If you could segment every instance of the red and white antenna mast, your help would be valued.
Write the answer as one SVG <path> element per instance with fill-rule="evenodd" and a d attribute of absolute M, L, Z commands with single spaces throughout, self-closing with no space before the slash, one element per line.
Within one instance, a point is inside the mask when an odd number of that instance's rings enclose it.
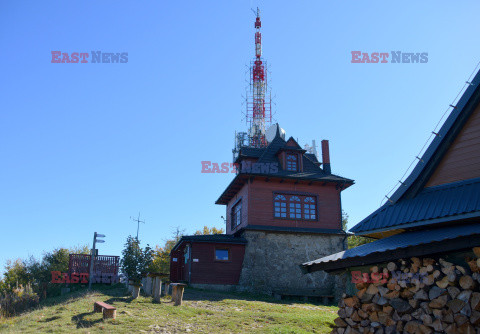
<path fill-rule="evenodd" d="M 262 57 L 262 47 L 260 11 L 257 7 L 255 25 L 255 57 L 250 66 L 250 84 L 247 90 L 246 103 L 247 109 L 246 118 L 249 125 L 248 140 L 248 146 L 253 147 L 266 147 L 267 143 L 265 135 L 267 125 L 270 125 L 272 121 L 271 104 L 271 95 L 267 83 L 266 63 Z"/>

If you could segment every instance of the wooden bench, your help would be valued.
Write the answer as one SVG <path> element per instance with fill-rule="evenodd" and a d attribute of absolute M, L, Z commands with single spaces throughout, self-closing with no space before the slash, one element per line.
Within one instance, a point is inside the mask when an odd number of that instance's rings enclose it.
<path fill-rule="evenodd" d="M 170 286 L 172 286 L 172 299 L 174 302 L 174 306 L 181 306 L 183 300 L 183 296 L 184 288 L 188 285 L 181 283 L 171 283 Z"/>
<path fill-rule="evenodd" d="M 104 302 L 96 301 L 94 304 L 94 312 L 102 312 L 103 310 L 103 319 L 108 319 L 110 318 L 115 319 L 116 317 L 116 307 L 113 306 L 105 303 Z"/>

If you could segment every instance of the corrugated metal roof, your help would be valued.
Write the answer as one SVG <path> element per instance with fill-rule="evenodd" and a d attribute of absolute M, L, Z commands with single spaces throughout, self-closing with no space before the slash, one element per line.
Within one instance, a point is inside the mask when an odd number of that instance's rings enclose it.
<path fill-rule="evenodd" d="M 453 187 L 448 189 L 434 189 L 435 193 L 429 194 L 422 188 L 428 180 L 458 134 L 478 105 L 480 100 L 480 69 L 476 74 L 442 126 L 412 171 L 390 198 L 388 202 L 352 228 L 351 231 L 357 233 L 363 233 L 381 229 L 385 229 L 404 224 L 419 222 L 419 226 L 430 219 L 453 216 L 478 210 L 478 187 L 473 185 L 457 188 Z M 421 199 L 405 200 L 410 197 L 422 197 Z M 467 191 L 477 192 L 472 195 L 465 195 Z M 465 197 L 470 197 L 465 201 Z"/>
<path fill-rule="evenodd" d="M 406 232 L 382 239 L 341 252 L 337 253 L 309 262 L 303 263 L 302 266 L 307 267 L 317 264 L 334 262 L 350 258 L 361 257 L 375 253 L 379 253 L 390 252 L 399 249 L 424 244 L 457 238 L 458 237 L 480 234 L 480 223 L 467 225 L 453 226 L 440 228 Z"/>
<path fill-rule="evenodd" d="M 365 231 L 371 231 L 394 227 L 406 224 L 469 213 L 480 211 L 480 179 L 472 179 L 424 189 L 415 198 L 402 200 L 394 204 L 387 203 L 351 229 L 350 232 L 359 233 Z"/>

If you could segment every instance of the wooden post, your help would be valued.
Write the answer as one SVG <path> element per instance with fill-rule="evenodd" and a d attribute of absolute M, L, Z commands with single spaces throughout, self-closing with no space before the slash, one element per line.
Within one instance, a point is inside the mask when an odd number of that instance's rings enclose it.
<path fill-rule="evenodd" d="M 159 303 L 161 302 L 160 298 L 161 300 L 162 281 L 161 278 L 157 277 L 156 276 L 155 283 L 155 288 L 154 301 Z"/>
<path fill-rule="evenodd" d="M 155 296 L 156 278 L 157 279 L 156 277 L 152 277 L 151 280 L 151 296 Z"/>
<path fill-rule="evenodd" d="M 140 286 L 136 285 L 134 286 L 133 287 L 132 294 L 132 298 L 135 299 L 139 297 L 140 288 L 141 288 Z"/>
<path fill-rule="evenodd" d="M 146 280 L 145 293 L 150 296 L 152 295 L 152 277 L 148 276 Z"/>
<path fill-rule="evenodd" d="M 187 285 L 185 284 L 175 283 L 170 285 L 172 285 L 172 299 L 174 302 L 174 306 L 182 306 L 184 287 Z"/>
<path fill-rule="evenodd" d="M 149 272 L 148 274 L 147 272 L 146 285 L 145 290 L 146 294 L 152 296 L 156 302 L 160 302 L 160 298 L 162 294 L 162 279 L 166 279 L 170 276 L 168 275 L 163 273 L 155 272 Z"/>
<path fill-rule="evenodd" d="M 176 297 L 177 285 L 175 284 L 170 285 L 172 286 L 172 292 L 171 297 L 172 295 L 172 302 L 173 300 L 176 304 Z"/>

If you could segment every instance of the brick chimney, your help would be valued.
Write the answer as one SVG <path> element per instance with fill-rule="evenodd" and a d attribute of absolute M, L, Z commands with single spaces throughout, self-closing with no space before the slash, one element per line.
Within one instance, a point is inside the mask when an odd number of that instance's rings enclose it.
<path fill-rule="evenodd" d="M 329 141 L 327 140 L 323 140 L 321 141 L 322 153 L 322 157 L 323 169 L 326 174 L 331 174 L 330 158 L 329 153 Z"/>

